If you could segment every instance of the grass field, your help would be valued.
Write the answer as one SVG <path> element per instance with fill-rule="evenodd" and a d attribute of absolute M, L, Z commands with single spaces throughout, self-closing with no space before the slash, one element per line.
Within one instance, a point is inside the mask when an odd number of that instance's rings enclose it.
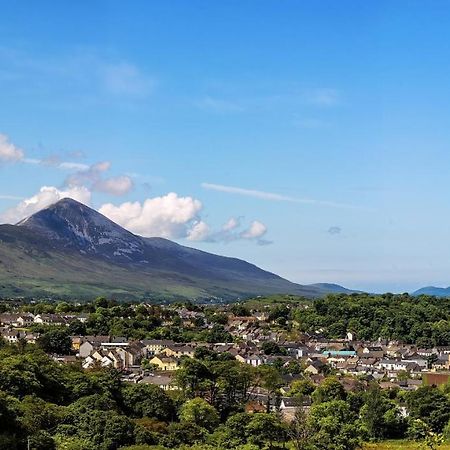
<path fill-rule="evenodd" d="M 364 450 L 417 450 L 421 448 L 418 443 L 413 442 L 409 441 L 387 441 L 385 442 L 369 444 L 365 444 L 363 447 Z M 450 450 L 450 444 L 447 443 L 437 448 L 440 450 Z"/>

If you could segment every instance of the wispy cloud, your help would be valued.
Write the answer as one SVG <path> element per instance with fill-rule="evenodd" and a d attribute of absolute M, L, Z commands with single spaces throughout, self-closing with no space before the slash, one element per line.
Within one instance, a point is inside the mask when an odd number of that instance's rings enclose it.
<path fill-rule="evenodd" d="M 42 159 L 30 158 L 25 158 L 21 161 L 27 164 L 42 165 L 46 166 L 53 167 L 64 170 L 88 170 L 90 166 L 86 164 L 82 163 L 66 161 L 61 161 L 54 159 L 50 159 L 46 158 Z"/>
<path fill-rule="evenodd" d="M 201 109 L 217 113 L 230 113 L 241 112 L 245 109 L 242 105 L 235 101 L 231 101 L 223 99 L 216 98 L 209 96 L 206 96 L 194 104 Z"/>
<path fill-rule="evenodd" d="M 208 183 L 205 182 L 200 185 L 205 189 L 232 194 L 256 198 L 263 200 L 269 201 L 288 202 L 332 207 L 336 208 L 355 209 L 367 210 L 370 208 L 365 208 L 353 205 L 329 201 L 306 198 L 302 198 L 287 196 L 275 193 L 252 189 L 248 189 L 239 187 Z"/>
<path fill-rule="evenodd" d="M 297 117 L 295 118 L 294 119 L 293 124 L 296 128 L 300 128 L 304 129 L 313 130 L 330 128 L 330 124 L 327 122 L 319 119 L 311 118 L 301 118 Z"/>
<path fill-rule="evenodd" d="M 157 80 L 141 67 L 130 61 L 111 57 L 92 50 L 81 49 L 74 49 L 63 55 L 54 56 L 40 55 L 31 55 L 25 51 L 0 46 L 0 77 L 6 83 L 11 83 L 29 96 L 39 93 L 40 96 L 43 92 L 60 96 L 76 97 L 78 106 L 81 100 L 94 104 L 108 100 L 119 101 L 134 100 L 147 97 L 153 93 L 157 84 Z M 6 72 L 10 75 L 5 79 L 2 72 Z"/>
<path fill-rule="evenodd" d="M 310 89 L 305 92 L 305 98 L 308 103 L 318 106 L 325 107 L 329 107 L 334 106 L 340 103 L 341 98 L 341 94 L 337 89 L 329 88 L 318 88 L 314 89 Z"/>
<path fill-rule="evenodd" d="M 3 200 L 17 200 L 19 201 L 24 199 L 24 197 L 11 195 L 5 194 L 0 194 L 0 199 Z"/>
<path fill-rule="evenodd" d="M 156 81 L 152 78 L 146 75 L 135 65 L 126 62 L 122 62 L 117 64 L 108 64 L 99 67 L 99 71 L 103 80 L 106 89 L 111 93 L 117 95 L 146 96 L 152 93 L 156 85 Z"/>

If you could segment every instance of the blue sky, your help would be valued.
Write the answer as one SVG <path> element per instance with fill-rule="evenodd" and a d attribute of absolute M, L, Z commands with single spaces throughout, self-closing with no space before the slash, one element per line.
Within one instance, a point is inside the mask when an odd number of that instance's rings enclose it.
<path fill-rule="evenodd" d="M 450 6 L 448 2 L 356 2 L 239 1 L 220 2 L 200 1 L 147 2 L 143 1 L 3 2 L 0 23 L 0 222 L 13 222 L 67 194 L 83 201 L 135 232 L 146 235 L 161 235 L 211 252 L 240 257 L 299 283 L 330 282 L 373 291 L 407 291 L 429 284 L 450 285 L 449 226 L 450 212 L 448 178 L 450 163 L 449 122 Z"/>

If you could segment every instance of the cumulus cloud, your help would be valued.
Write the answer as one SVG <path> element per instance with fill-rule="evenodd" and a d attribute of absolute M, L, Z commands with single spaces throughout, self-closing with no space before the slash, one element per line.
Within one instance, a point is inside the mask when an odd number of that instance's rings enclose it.
<path fill-rule="evenodd" d="M 131 191 L 133 187 L 133 182 L 130 177 L 126 176 L 119 176 L 117 177 L 111 177 L 104 180 L 100 180 L 93 185 L 93 190 L 108 193 L 116 196 L 120 196 L 125 194 Z"/>
<path fill-rule="evenodd" d="M 222 226 L 222 230 L 225 231 L 230 231 L 240 226 L 240 219 L 238 218 L 232 217 Z"/>
<path fill-rule="evenodd" d="M 104 174 L 111 168 L 111 163 L 108 161 L 101 161 L 69 175 L 66 179 L 65 184 L 70 187 L 75 186 L 88 186 L 89 189 L 93 191 L 98 191 L 117 196 L 123 195 L 133 190 L 134 184 L 130 176 L 124 175 L 113 177 L 104 178 Z"/>
<path fill-rule="evenodd" d="M 195 222 L 190 230 L 188 230 L 187 235 L 187 239 L 193 241 L 203 241 L 208 240 L 209 235 L 210 237 L 211 230 L 208 224 L 201 220 L 196 222 Z"/>
<path fill-rule="evenodd" d="M 266 234 L 267 230 L 267 227 L 262 223 L 258 221 L 253 221 L 248 229 L 244 231 L 241 233 L 241 237 L 245 239 L 256 239 L 261 237 Z"/>
<path fill-rule="evenodd" d="M 6 135 L 0 133 L 0 161 L 9 162 L 16 162 L 24 159 L 24 152 L 19 148 L 12 143 Z"/>
<path fill-rule="evenodd" d="M 241 223 L 239 218 L 232 217 L 217 231 L 211 229 L 210 225 L 201 219 L 202 203 L 193 197 L 181 197 L 176 193 L 172 192 L 164 196 L 149 198 L 142 202 L 126 202 L 117 206 L 111 203 L 104 204 L 99 209 L 100 213 L 134 233 L 147 237 L 163 237 L 171 239 L 184 239 L 197 242 L 230 242 L 240 240 L 254 241 L 261 246 L 272 242 L 261 239 L 267 232 L 267 227 L 259 221 L 254 221 L 245 229 L 240 229 Z"/>
<path fill-rule="evenodd" d="M 144 202 L 126 202 L 116 206 L 111 203 L 104 204 L 99 210 L 99 212 L 134 233 L 148 237 L 155 236 L 170 238 L 180 238 L 187 237 L 199 219 L 198 215 L 202 208 L 202 203 L 198 200 L 191 197 L 181 197 L 177 194 L 172 192 L 164 196 L 146 199 Z M 197 234 L 200 228 L 197 228 Z"/>
<path fill-rule="evenodd" d="M 205 223 L 201 221 L 195 223 L 193 227 L 188 234 L 188 239 L 194 241 L 213 242 L 217 243 L 222 242 L 226 243 L 239 240 L 245 240 L 254 241 L 259 245 L 267 245 L 273 242 L 262 239 L 267 232 L 267 228 L 261 221 L 253 221 L 248 227 L 243 230 L 238 230 L 241 226 L 241 218 L 231 217 L 218 231 L 214 231 Z"/>
<path fill-rule="evenodd" d="M 82 186 L 78 187 L 73 187 L 66 190 L 59 190 L 58 188 L 51 186 L 42 186 L 38 193 L 29 198 L 25 199 L 14 207 L 8 209 L 0 215 L 0 222 L 14 224 L 48 206 L 64 198 L 68 197 L 83 203 L 86 204 L 90 204 L 91 200 L 91 193 L 87 188 Z"/>

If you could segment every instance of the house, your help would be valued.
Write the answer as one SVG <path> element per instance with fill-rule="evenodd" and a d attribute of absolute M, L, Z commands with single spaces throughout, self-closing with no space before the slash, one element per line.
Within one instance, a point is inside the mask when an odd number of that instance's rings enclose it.
<path fill-rule="evenodd" d="M 251 354 L 245 357 L 245 363 L 250 365 L 254 367 L 257 367 L 263 364 L 264 364 L 265 360 L 263 357 L 257 354 Z"/>
<path fill-rule="evenodd" d="M 172 375 L 168 374 L 159 374 L 155 375 L 145 376 L 138 383 L 143 383 L 155 385 L 166 391 L 171 390 L 177 390 L 178 388 L 174 382 Z"/>
<path fill-rule="evenodd" d="M 166 355 L 166 356 L 170 356 L 178 358 L 185 356 L 192 358 L 194 357 L 195 347 L 190 345 L 182 344 L 174 344 L 168 346 L 160 352 Z"/>
<path fill-rule="evenodd" d="M 407 362 L 415 363 L 416 364 L 422 369 L 426 369 L 428 366 L 428 362 L 427 357 L 422 356 L 417 353 L 413 353 L 415 354 L 409 355 L 401 360 Z"/>
<path fill-rule="evenodd" d="M 4 340 L 5 340 L 10 344 L 14 344 L 18 342 L 21 336 L 20 332 L 15 330 L 6 330 L 1 333 Z"/>
<path fill-rule="evenodd" d="M 145 350 L 148 358 L 148 356 L 149 356 L 158 354 L 167 347 L 175 345 L 175 342 L 171 340 L 163 340 L 149 339 L 145 339 L 141 341 L 144 346 L 145 346 Z"/>
<path fill-rule="evenodd" d="M 358 353 L 362 356 L 366 357 L 379 358 L 383 358 L 385 354 L 384 349 L 380 346 L 364 346 L 360 352 Z"/>
<path fill-rule="evenodd" d="M 36 324 L 51 325 L 56 326 L 67 325 L 67 321 L 60 315 L 56 314 L 39 314 L 35 316 L 34 317 L 34 323 Z"/>
<path fill-rule="evenodd" d="M 71 347 L 74 351 L 78 352 L 83 341 L 83 338 L 80 336 L 71 336 Z"/>
<path fill-rule="evenodd" d="M 86 323 L 89 318 L 89 314 L 83 313 L 81 313 L 77 315 L 76 318 L 78 320 L 82 323 Z"/>
<path fill-rule="evenodd" d="M 32 324 L 34 320 L 34 316 L 31 314 L 23 314 L 5 313 L 0 315 L 0 323 L 5 326 L 9 326 L 17 328 L 20 327 L 27 327 Z"/>
<path fill-rule="evenodd" d="M 325 364 L 319 360 L 314 360 L 305 368 L 304 372 L 314 375 L 318 375 L 321 371 L 324 368 Z"/>
<path fill-rule="evenodd" d="M 159 356 L 155 356 L 148 362 L 153 365 L 157 366 L 158 370 L 165 371 L 174 371 L 179 369 L 179 359 L 175 357 L 169 356 L 157 355 Z"/>
<path fill-rule="evenodd" d="M 81 358 L 85 358 L 95 349 L 110 341 L 110 336 L 86 336 L 81 339 L 82 343 L 79 346 L 78 353 Z"/>

